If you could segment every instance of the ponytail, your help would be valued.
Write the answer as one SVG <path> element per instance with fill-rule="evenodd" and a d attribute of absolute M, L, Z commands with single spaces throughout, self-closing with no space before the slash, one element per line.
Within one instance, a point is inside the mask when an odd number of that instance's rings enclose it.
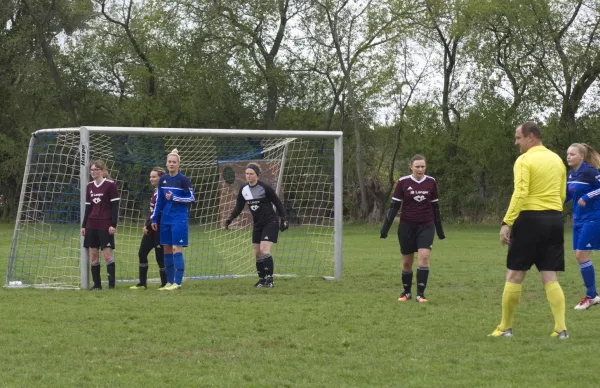
<path fill-rule="evenodd" d="M 570 146 L 577 148 L 582 155 L 585 162 L 589 165 L 597 169 L 600 169 L 600 154 L 592 147 L 585 143 L 574 143 Z"/>
<path fill-rule="evenodd" d="M 584 155 L 585 155 L 585 162 L 590 165 L 597 169 L 600 169 L 600 154 L 590 146 L 586 143 L 582 143 L 582 144 L 586 151 Z"/>

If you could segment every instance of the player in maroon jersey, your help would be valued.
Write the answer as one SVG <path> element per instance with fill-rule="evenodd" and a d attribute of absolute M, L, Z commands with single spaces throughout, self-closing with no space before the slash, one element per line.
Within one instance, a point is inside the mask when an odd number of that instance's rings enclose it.
<path fill-rule="evenodd" d="M 90 173 L 93 180 L 88 183 L 86 193 L 86 208 L 82 223 L 81 235 L 84 236 L 84 247 L 88 249 L 91 266 L 92 277 L 94 284 L 91 290 L 102 290 L 100 271 L 99 252 L 101 248 L 106 263 L 109 288 L 115 288 L 115 264 L 113 252 L 115 248 L 115 236 L 118 218 L 119 196 L 116 184 L 110 177 L 102 161 L 93 161 L 90 167 Z"/>
<path fill-rule="evenodd" d="M 139 276 L 140 282 L 136 285 L 129 288 L 134 289 L 147 289 L 148 259 L 148 253 L 154 248 L 156 261 L 159 267 L 159 272 L 161 281 L 161 285 L 159 289 L 163 288 L 167 283 L 164 261 L 164 253 L 162 245 L 160 243 L 160 230 L 154 231 L 151 226 L 151 217 L 155 207 L 157 198 L 159 181 L 161 176 L 165 174 L 165 170 L 159 167 L 154 167 L 150 173 L 149 180 L 154 189 L 152 196 L 149 203 L 150 207 L 150 212 L 143 228 L 143 235 L 138 253 L 139 259 Z"/>
<path fill-rule="evenodd" d="M 429 273 L 429 263 L 434 237 L 434 225 L 439 239 L 445 238 L 442 226 L 438 200 L 437 184 L 434 178 L 425 175 L 426 161 L 423 156 L 417 154 L 411 159 L 410 168 L 413 174 L 399 178 L 392 198 L 391 205 L 387 212 L 385 221 L 381 231 L 380 238 L 386 238 L 389 230 L 397 213 L 401 208 L 398 236 L 402 258 L 402 281 L 404 289 L 398 300 L 403 302 L 412 298 L 412 288 L 414 253 L 418 252 L 417 281 L 417 292 L 416 301 L 421 303 L 428 302 L 424 295 Z"/>

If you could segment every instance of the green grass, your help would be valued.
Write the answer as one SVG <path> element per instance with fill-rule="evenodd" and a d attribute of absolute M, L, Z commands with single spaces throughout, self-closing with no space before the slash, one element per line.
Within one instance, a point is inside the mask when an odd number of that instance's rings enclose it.
<path fill-rule="evenodd" d="M 504 282 L 506 249 L 498 243 L 498 227 L 448 227 L 446 241 L 436 240 L 432 256 L 427 305 L 395 302 L 400 292 L 400 257 L 395 235 L 380 241 L 377 227 L 346 225 L 344 236 L 344 278 L 340 281 L 326 281 L 316 278 L 278 278 L 274 289 L 252 289 L 254 278 L 185 282 L 182 292 L 164 293 L 151 289 L 137 293 L 120 284 L 116 291 L 91 292 L 24 289 L 0 289 L 0 347 L 0 387 L 418 387 L 598 387 L 600 383 L 595 367 L 600 307 L 579 313 L 571 309 L 582 297 L 583 287 L 575 260 L 567 253 L 567 272 L 560 278 L 567 300 L 567 324 L 571 338 L 563 342 L 549 337 L 554 324 L 537 271 L 529 273 L 516 317 L 514 338 L 489 338 L 485 336 L 499 323 L 501 294 Z M 4 280 L 13 227 L 0 224 L 0 273 Z"/>

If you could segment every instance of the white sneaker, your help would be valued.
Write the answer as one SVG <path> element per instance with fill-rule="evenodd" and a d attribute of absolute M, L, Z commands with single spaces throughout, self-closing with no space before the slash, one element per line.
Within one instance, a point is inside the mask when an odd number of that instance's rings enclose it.
<path fill-rule="evenodd" d="M 592 306 L 592 305 L 599 304 L 600 302 L 600 296 L 596 295 L 594 298 L 584 297 L 579 304 L 574 307 L 575 310 L 585 310 Z"/>

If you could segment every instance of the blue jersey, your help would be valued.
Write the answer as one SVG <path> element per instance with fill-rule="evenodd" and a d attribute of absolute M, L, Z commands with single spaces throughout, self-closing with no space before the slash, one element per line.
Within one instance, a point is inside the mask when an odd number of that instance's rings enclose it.
<path fill-rule="evenodd" d="M 174 176 L 167 173 L 161 176 L 158 188 L 158 193 L 155 207 L 152 216 L 152 222 L 156 224 L 159 217 L 161 224 L 179 224 L 188 222 L 188 213 L 189 205 L 195 201 L 193 189 L 190 181 L 187 177 L 180 173 Z M 168 201 L 165 195 L 171 191 L 171 196 Z"/>
<path fill-rule="evenodd" d="M 573 222 L 576 224 L 584 223 L 590 221 L 600 221 L 600 201 L 598 200 L 600 196 L 600 173 L 598 170 L 584 162 L 577 171 L 571 170 L 568 175 L 567 184 L 567 194 L 565 202 L 572 200 L 573 206 Z M 583 208 L 578 202 L 581 197 L 586 204 Z"/>

